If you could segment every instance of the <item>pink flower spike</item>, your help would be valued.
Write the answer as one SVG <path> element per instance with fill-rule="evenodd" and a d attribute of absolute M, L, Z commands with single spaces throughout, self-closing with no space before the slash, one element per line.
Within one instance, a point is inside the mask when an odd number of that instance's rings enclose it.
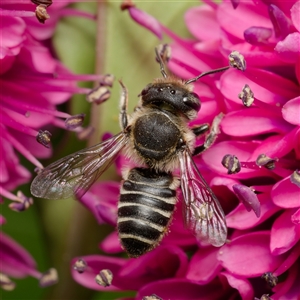
<path fill-rule="evenodd" d="M 289 34 L 284 40 L 278 42 L 274 50 L 278 53 L 282 60 L 288 63 L 296 63 L 297 59 L 299 58 L 300 50 L 300 33 L 298 32 L 297 32 Z"/>
<path fill-rule="evenodd" d="M 221 272 L 219 276 L 224 276 L 227 280 L 229 284 L 232 288 L 237 289 L 240 295 L 242 300 L 252 300 L 254 296 L 254 293 L 253 288 L 250 283 L 247 279 L 242 279 L 235 276 L 227 272 Z"/>
<path fill-rule="evenodd" d="M 160 23 L 152 16 L 130 4 L 128 6 L 126 3 L 128 1 L 124 1 L 125 3 L 121 5 L 123 10 L 128 9 L 130 15 L 133 20 L 142 26 L 149 30 L 154 34 L 161 40 L 162 38 L 162 28 Z"/>
<path fill-rule="evenodd" d="M 285 120 L 290 123 L 296 125 L 300 126 L 300 97 L 295 97 L 297 98 L 292 99 L 285 104 L 282 108 L 282 115 Z"/>
<path fill-rule="evenodd" d="M 117 231 L 114 231 L 106 237 L 98 246 L 101 250 L 107 253 L 119 253 L 124 251 L 121 246 L 118 235 Z"/>
<path fill-rule="evenodd" d="M 277 268 L 283 262 L 284 258 L 283 256 L 273 256 L 269 249 L 270 237 L 270 231 L 259 231 L 261 232 L 256 232 L 245 234 L 234 239 L 230 243 L 223 246 L 219 252 L 218 258 L 224 268 L 234 275 L 236 275 L 249 278 L 261 276 L 263 273 L 271 271 Z"/>
<path fill-rule="evenodd" d="M 260 203 L 257 197 L 257 196 L 252 189 L 246 186 L 240 184 L 236 184 L 232 186 L 232 187 L 235 193 L 238 198 L 245 206 L 248 211 L 249 211 L 252 209 L 258 218 L 260 217 Z"/>
<path fill-rule="evenodd" d="M 294 209 L 284 211 L 275 221 L 272 227 L 271 232 L 270 248 L 273 255 L 279 255 L 286 252 L 298 242 L 300 238 L 300 226 L 292 223 L 291 218 L 295 211 Z"/>
<path fill-rule="evenodd" d="M 271 192 L 271 197 L 274 204 L 280 207 L 285 208 L 295 208 L 300 207 L 300 198 L 299 194 L 300 192 L 300 188 L 296 185 L 291 182 L 290 177 L 291 176 L 289 176 L 284 179 L 276 183 L 273 188 Z"/>

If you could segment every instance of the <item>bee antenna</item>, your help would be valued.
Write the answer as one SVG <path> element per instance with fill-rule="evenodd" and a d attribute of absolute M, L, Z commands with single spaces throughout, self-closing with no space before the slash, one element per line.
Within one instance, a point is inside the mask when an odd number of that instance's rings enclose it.
<path fill-rule="evenodd" d="M 188 80 L 185 83 L 185 85 L 187 85 L 191 83 L 195 82 L 202 77 L 212 74 L 225 71 L 229 69 L 231 67 L 229 66 L 225 66 L 227 67 L 223 67 L 218 69 L 212 70 L 205 72 L 202 73 L 196 77 Z"/>
<path fill-rule="evenodd" d="M 161 56 L 158 51 L 158 47 L 156 47 L 155 50 L 156 55 L 156 59 L 160 66 L 160 70 L 163 77 L 166 78 L 168 77 L 167 73 L 165 72 L 164 63 L 161 57 Z"/>

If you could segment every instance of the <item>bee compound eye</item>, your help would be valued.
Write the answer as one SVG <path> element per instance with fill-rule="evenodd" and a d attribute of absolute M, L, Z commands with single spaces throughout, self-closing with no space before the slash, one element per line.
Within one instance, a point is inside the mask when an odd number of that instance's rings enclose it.
<path fill-rule="evenodd" d="M 198 112 L 200 110 L 201 106 L 200 100 L 197 94 L 193 93 L 191 93 L 187 96 L 183 97 L 183 101 L 185 105 Z"/>

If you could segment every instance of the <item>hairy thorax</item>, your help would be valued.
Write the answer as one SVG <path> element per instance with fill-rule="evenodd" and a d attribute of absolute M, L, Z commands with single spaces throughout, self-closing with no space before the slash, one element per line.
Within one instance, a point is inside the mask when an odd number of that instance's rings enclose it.
<path fill-rule="evenodd" d="M 157 169 L 161 169 L 168 171 L 177 166 L 178 166 L 177 150 L 182 146 L 182 142 L 187 144 L 191 151 L 194 144 L 195 136 L 183 120 L 182 117 L 176 116 L 169 112 L 160 110 L 154 110 L 142 109 L 135 112 L 132 116 L 130 134 L 130 141 L 131 145 L 128 145 L 128 149 L 134 149 L 134 153 L 126 153 L 139 163 Z"/>

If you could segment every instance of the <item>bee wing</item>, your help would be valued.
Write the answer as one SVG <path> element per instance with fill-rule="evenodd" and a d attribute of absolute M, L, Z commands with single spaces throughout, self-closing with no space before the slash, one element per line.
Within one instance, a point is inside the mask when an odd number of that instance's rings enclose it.
<path fill-rule="evenodd" d="M 76 195 L 79 199 L 101 175 L 112 162 L 119 152 L 125 145 L 127 138 L 125 134 L 121 132 L 117 135 L 103 142 L 88 148 L 79 151 L 69 155 L 51 164 L 40 171 L 31 184 L 31 194 L 37 197 L 49 199 L 58 199 L 67 198 Z"/>
<path fill-rule="evenodd" d="M 223 210 L 217 198 L 200 173 L 192 158 L 191 154 L 188 149 L 187 149 L 179 153 L 180 168 L 181 172 L 181 187 L 185 203 L 184 208 L 184 216 L 186 225 L 195 235 L 199 241 L 205 241 L 217 247 L 221 246 L 225 243 L 227 236 L 227 229 L 225 217 Z"/>

